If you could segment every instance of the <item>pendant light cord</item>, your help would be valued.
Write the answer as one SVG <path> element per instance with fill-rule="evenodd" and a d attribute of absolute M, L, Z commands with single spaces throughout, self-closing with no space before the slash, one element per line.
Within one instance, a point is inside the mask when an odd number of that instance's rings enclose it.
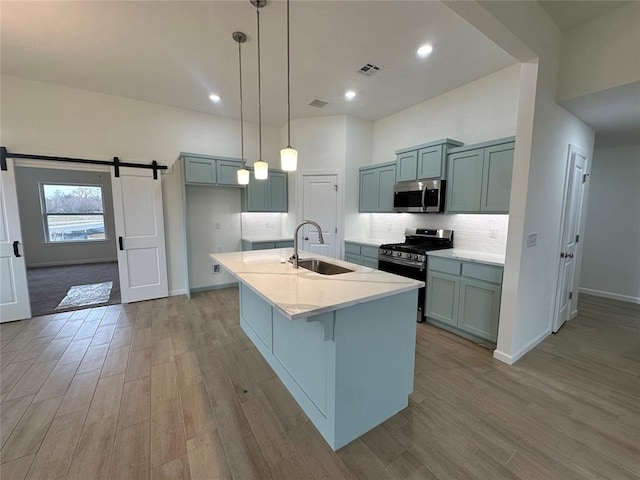
<path fill-rule="evenodd" d="M 260 50 L 260 20 L 259 1 L 256 9 L 257 27 L 257 41 L 258 63 L 258 94 L 259 116 L 259 160 L 262 161 L 262 146 L 261 123 L 261 114 L 262 110 L 261 101 L 261 76 L 260 59 L 261 55 Z"/>
<path fill-rule="evenodd" d="M 287 124 L 288 126 L 288 141 L 287 148 L 291 148 L 291 143 L 290 139 L 291 135 L 290 112 L 291 108 L 290 107 L 290 25 L 289 14 L 290 4 L 289 0 L 287 0 L 287 114 L 288 120 Z"/>
<path fill-rule="evenodd" d="M 241 43 L 242 42 L 238 41 L 239 66 L 240 102 L 240 116 L 241 124 L 240 128 L 241 132 L 241 156 L 243 168 L 244 168 L 245 164 L 244 148 L 244 144 L 243 137 L 244 139 L 243 118 L 243 99 L 242 76 L 241 47 Z"/>

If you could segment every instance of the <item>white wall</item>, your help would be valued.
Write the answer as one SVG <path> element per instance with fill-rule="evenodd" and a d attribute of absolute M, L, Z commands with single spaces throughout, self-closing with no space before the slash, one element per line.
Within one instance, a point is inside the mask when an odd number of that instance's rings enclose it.
<path fill-rule="evenodd" d="M 15 177 L 25 258 L 27 267 L 34 267 L 112 261 L 117 261 L 116 242 L 110 174 L 105 172 L 23 167 L 18 166 L 15 170 Z M 106 240 L 71 242 L 47 243 L 41 206 L 40 183 L 98 185 L 102 187 L 104 210 L 104 223 Z"/>
<path fill-rule="evenodd" d="M 625 6 L 577 26 L 563 33 L 558 82 L 558 99 L 565 100 L 597 92 L 640 81 L 640 2 L 632 2 Z"/>
<path fill-rule="evenodd" d="M 581 292 L 603 296 L 636 303 L 640 303 L 640 144 L 635 145 L 611 148 L 595 148 L 593 158 L 588 203 L 589 207 L 586 218 L 580 285 Z"/>
<path fill-rule="evenodd" d="M 196 112 L 11 77 L 3 76 L 1 80 L 2 103 L 0 109 L 2 124 L 0 143 L 11 152 L 106 159 L 118 156 L 123 160 L 144 162 L 156 159 L 160 164 L 172 165 L 181 151 L 240 158 L 240 125 L 237 121 Z M 184 288 L 185 248 L 183 234 L 183 209 L 181 195 L 181 175 L 175 170 L 162 177 L 170 293 L 182 293 Z M 278 130 L 263 126 L 263 155 L 266 161 L 275 165 L 279 157 Z M 245 155 L 250 165 L 258 156 L 257 125 L 245 123 Z"/>
<path fill-rule="evenodd" d="M 447 137 L 469 144 L 515 135 L 518 98 L 519 65 L 514 65 L 409 108 L 373 123 L 373 136 L 372 163 L 386 162 L 395 160 L 395 150 Z"/>
<path fill-rule="evenodd" d="M 359 213 L 359 168 L 370 164 L 372 156 L 373 123 L 353 117 L 347 117 L 345 169 L 345 178 L 343 191 L 344 199 L 344 224 L 342 228 L 345 238 L 354 237 L 358 238 L 367 234 L 369 230 L 369 224 L 367 216 Z"/>

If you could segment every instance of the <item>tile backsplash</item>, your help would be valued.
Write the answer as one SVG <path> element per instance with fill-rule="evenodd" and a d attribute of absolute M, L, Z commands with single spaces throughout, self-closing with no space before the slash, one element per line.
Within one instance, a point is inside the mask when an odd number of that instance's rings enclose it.
<path fill-rule="evenodd" d="M 280 237 L 283 232 L 283 215 L 287 215 L 280 213 L 263 213 L 243 212 L 241 215 L 241 228 L 243 238 L 269 238 Z"/>
<path fill-rule="evenodd" d="M 402 238 L 406 227 L 449 229 L 454 230 L 454 248 L 504 255 L 506 249 L 509 215 L 461 214 L 405 214 L 371 214 L 369 238 Z"/>

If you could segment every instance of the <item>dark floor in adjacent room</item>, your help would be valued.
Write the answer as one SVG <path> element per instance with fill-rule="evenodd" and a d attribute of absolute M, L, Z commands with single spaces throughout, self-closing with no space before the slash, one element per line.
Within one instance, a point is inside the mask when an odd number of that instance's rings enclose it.
<path fill-rule="evenodd" d="M 92 284 L 111 281 L 113 284 L 109 301 L 99 305 L 108 305 L 119 304 L 121 301 L 117 262 L 98 263 L 32 268 L 27 268 L 27 275 L 32 313 L 33 317 L 70 310 L 74 310 L 78 308 L 70 308 L 56 311 L 56 308 L 72 286 Z M 80 308 L 89 308 L 85 306 Z M 90 305 L 93 307 L 98 305 Z"/>

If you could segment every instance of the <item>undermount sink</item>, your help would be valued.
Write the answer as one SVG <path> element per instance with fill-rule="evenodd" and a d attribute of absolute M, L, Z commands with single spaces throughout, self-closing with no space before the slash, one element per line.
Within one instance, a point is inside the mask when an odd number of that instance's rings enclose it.
<path fill-rule="evenodd" d="M 307 259 L 298 261 L 298 266 L 317 273 L 323 275 L 332 275 L 341 274 L 351 272 L 354 270 L 349 269 L 330 263 L 317 259 Z"/>

